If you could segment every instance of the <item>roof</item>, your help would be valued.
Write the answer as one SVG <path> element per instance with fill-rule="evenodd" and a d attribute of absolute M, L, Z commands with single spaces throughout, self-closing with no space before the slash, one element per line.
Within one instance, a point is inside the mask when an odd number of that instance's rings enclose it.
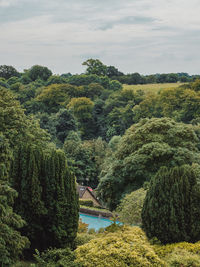
<path fill-rule="evenodd" d="M 79 198 L 83 198 L 82 197 L 87 189 L 87 187 L 78 185 L 77 187 L 78 195 L 79 193 Z"/>
<path fill-rule="evenodd" d="M 90 193 L 95 200 L 100 204 L 99 200 L 97 199 L 94 192 L 91 187 L 84 186 L 78 185 L 77 186 L 77 191 L 79 195 L 79 198 L 82 198 L 86 190 Z"/>

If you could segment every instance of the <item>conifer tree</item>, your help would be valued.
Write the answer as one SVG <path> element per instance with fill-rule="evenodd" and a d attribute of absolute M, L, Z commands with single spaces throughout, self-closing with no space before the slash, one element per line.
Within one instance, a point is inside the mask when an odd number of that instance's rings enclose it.
<path fill-rule="evenodd" d="M 170 168 L 162 167 L 157 173 L 150 183 L 150 187 L 147 193 L 142 212 L 142 219 L 143 227 L 149 238 L 157 237 L 161 242 L 166 243 L 179 242 L 181 241 L 194 242 L 200 239 L 200 205 L 199 207 L 200 199 L 200 186 L 197 182 L 199 165 L 189 166 L 191 165 L 183 165 L 179 167 Z"/>
<path fill-rule="evenodd" d="M 4 136 L 0 133 L 0 266 L 11 266 L 18 258 L 22 253 L 23 249 L 29 245 L 29 242 L 27 238 L 21 235 L 18 229 L 22 227 L 25 223 L 20 216 L 13 212 L 13 206 L 14 200 L 17 196 L 17 192 L 10 187 L 8 179 L 9 179 L 10 163 L 12 156 L 12 154 L 7 141 Z"/>
<path fill-rule="evenodd" d="M 25 145 L 18 148 L 12 168 L 12 180 L 14 188 L 20 193 L 15 203 L 15 209 L 27 223 L 22 232 L 30 239 L 32 249 L 44 250 L 50 247 L 56 247 L 73 246 L 73 242 L 76 236 L 78 225 L 78 211 L 79 213 L 78 200 L 75 184 L 75 178 L 69 170 L 66 161 L 65 154 L 60 151 L 53 151 L 46 156 L 39 148 L 35 148 L 30 145 Z"/>
<path fill-rule="evenodd" d="M 22 216 L 22 218 L 27 222 L 26 226 L 22 228 L 22 233 L 28 237 L 31 242 L 31 248 L 36 248 L 40 249 L 42 245 L 42 242 L 38 242 L 41 238 L 43 231 L 43 226 L 42 221 L 43 217 L 46 212 L 42 198 L 42 188 L 40 182 L 39 172 L 40 158 L 37 152 L 31 145 L 25 145 L 20 147 L 15 155 L 15 159 L 13 163 L 12 172 L 12 183 L 14 187 L 17 191 L 19 195 L 15 203 L 15 211 Z"/>
<path fill-rule="evenodd" d="M 76 191 L 75 183 L 75 179 L 74 175 L 70 172 L 67 166 L 66 159 L 64 153 L 60 151 L 53 151 L 50 156 L 46 160 L 46 167 L 45 171 L 46 187 L 44 191 L 45 196 L 44 198 L 45 206 L 48 211 L 46 218 L 47 222 L 46 225 L 45 234 L 48 240 L 48 246 L 57 247 L 63 247 L 67 245 L 71 246 L 76 236 L 78 225 L 78 213 L 79 209 L 78 204 L 78 199 Z"/>

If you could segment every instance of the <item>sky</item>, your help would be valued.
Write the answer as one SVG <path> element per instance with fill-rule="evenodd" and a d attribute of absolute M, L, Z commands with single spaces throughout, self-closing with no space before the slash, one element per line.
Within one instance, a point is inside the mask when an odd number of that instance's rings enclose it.
<path fill-rule="evenodd" d="M 128 73 L 138 72 L 144 74 L 179 72 L 187 72 L 191 74 L 200 74 L 200 0 L 194 0 L 81 0 L 0 0 L 0 65 L 12 65 L 20 72 L 36 64 L 48 67 L 55 74 L 70 73 L 82 73 L 86 70 L 82 63 L 90 58 L 98 59 L 106 65 L 113 65 L 123 72 Z"/>

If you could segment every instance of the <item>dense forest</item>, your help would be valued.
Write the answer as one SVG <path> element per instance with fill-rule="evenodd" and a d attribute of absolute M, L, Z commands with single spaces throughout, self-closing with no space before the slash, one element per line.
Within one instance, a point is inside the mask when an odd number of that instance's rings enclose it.
<path fill-rule="evenodd" d="M 85 73 L 72 75 L 71 73 L 55 75 L 47 67 L 35 65 L 21 73 L 11 66 L 0 65 L 0 249 L 0 266 L 16 266 L 19 259 L 33 260 L 33 253 L 35 258 L 33 266 L 190 266 L 200 266 L 199 250 L 200 246 L 200 113 L 200 76 L 181 73 L 142 75 L 138 73 L 124 74 L 113 66 L 107 66 L 98 60 L 90 59 L 82 63 L 86 68 Z M 79 203 L 76 188 L 77 183 L 94 189 L 103 206 L 111 211 L 115 211 L 124 225 L 113 224 L 102 233 L 89 234 L 84 226 L 79 220 Z M 137 89 L 136 84 L 150 85 L 151 90 Z M 169 83 L 165 89 L 155 90 L 156 84 Z"/>

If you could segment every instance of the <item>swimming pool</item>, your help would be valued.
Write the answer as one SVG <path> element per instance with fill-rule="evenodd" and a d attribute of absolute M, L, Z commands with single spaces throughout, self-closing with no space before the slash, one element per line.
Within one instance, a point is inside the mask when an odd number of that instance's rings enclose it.
<path fill-rule="evenodd" d="M 110 225 L 112 222 L 111 220 L 103 218 L 93 216 L 80 213 L 80 218 L 83 220 L 81 221 L 89 225 L 88 228 L 88 229 L 95 228 L 93 229 L 98 230 L 103 227 L 104 228 Z"/>

